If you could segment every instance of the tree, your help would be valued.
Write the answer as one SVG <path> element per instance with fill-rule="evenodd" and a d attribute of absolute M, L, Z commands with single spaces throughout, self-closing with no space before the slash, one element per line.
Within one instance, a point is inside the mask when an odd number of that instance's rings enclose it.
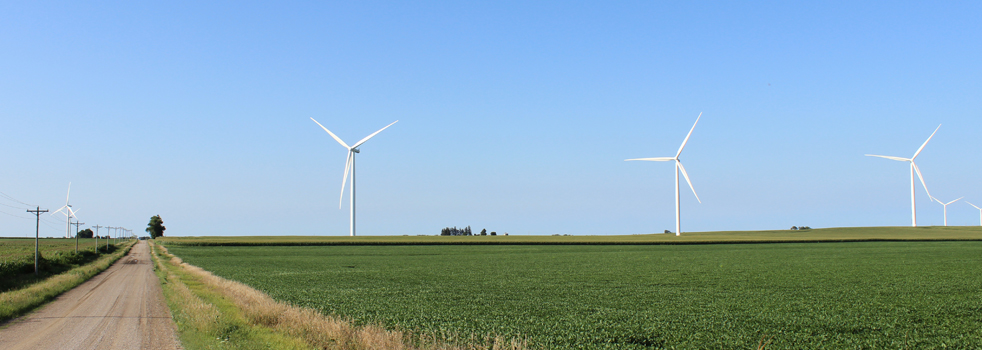
<path fill-rule="evenodd" d="M 85 229 L 78 232 L 78 237 L 81 238 L 92 238 L 94 237 L 94 233 L 93 232 L 91 229 Z"/>
<path fill-rule="evenodd" d="M 486 229 L 482 229 L 482 231 L 480 233 L 481 236 L 483 236 L 487 235 L 487 231 Z"/>
<path fill-rule="evenodd" d="M 151 218 L 145 231 L 148 232 L 153 239 L 163 236 L 166 228 L 163 224 L 163 222 L 159 215 L 156 215 Z"/>

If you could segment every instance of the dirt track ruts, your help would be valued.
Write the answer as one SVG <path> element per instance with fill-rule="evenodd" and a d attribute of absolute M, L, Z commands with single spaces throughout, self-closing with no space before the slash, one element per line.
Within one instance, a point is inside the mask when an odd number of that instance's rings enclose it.
<path fill-rule="evenodd" d="M 13 320 L 0 331 L 0 349 L 179 349 L 180 345 L 175 336 L 175 326 L 165 302 L 159 282 L 154 273 L 148 243 L 139 241 L 128 254 L 105 271 L 55 299 L 32 314 Z"/>

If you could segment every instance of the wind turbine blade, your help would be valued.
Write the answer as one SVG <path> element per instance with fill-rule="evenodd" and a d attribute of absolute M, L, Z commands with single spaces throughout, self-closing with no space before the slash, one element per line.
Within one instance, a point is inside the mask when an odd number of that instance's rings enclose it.
<path fill-rule="evenodd" d="M 680 169 L 682 174 L 696 198 L 699 203 L 701 203 L 701 201 L 698 196 L 690 180 L 684 167 L 681 162 L 677 161 L 675 162 L 677 163 L 679 169 Z"/>
<path fill-rule="evenodd" d="M 966 203 L 979 210 L 982 210 L 982 208 L 979 207 L 967 201 L 966 202 Z"/>
<path fill-rule="evenodd" d="M 898 157 L 889 156 L 877 155 L 865 154 L 865 156 L 878 157 L 892 160 L 901 161 L 911 161 L 911 159 L 904 158 Z"/>
<path fill-rule="evenodd" d="M 702 113 L 700 113 L 692 128 L 691 128 L 689 132 L 685 138 L 678 151 L 675 158 L 678 158 L 680 155 L 690 137 L 700 118 Z"/>
<path fill-rule="evenodd" d="M 935 134 L 937 132 L 941 125 L 939 123 L 939 125 L 936 129 L 920 148 L 916 151 L 913 157 L 911 157 L 911 160 L 915 159 L 923 149 L 930 140 Z"/>
<path fill-rule="evenodd" d="M 72 209 L 72 208 L 69 207 L 68 209 L 71 214 L 71 217 L 75 217 L 77 220 L 77 214 L 76 216 L 77 211 Z"/>
<path fill-rule="evenodd" d="M 351 160 L 353 156 L 353 152 L 349 149 L 348 155 L 345 168 L 340 197 L 339 202 L 339 209 L 343 209 L 343 195 L 346 182 L 350 168 Z"/>
<path fill-rule="evenodd" d="M 955 202 L 956 202 L 961 199 L 965 197 L 961 197 L 957 199 L 947 203 L 944 205 L 949 205 Z"/>
<path fill-rule="evenodd" d="M 669 157 L 657 157 L 653 158 L 645 158 L 627 159 L 624 161 L 670 161 L 675 160 L 675 158 Z"/>
<path fill-rule="evenodd" d="M 935 200 L 936 200 L 930 193 L 926 186 L 925 180 L 924 180 L 922 175 L 919 169 L 913 161 L 911 161 L 911 163 L 921 183 L 929 197 Z M 937 202 L 941 203 L 940 201 Z"/>
<path fill-rule="evenodd" d="M 397 120 L 388 125 L 361 140 L 352 146 L 351 148 L 356 148 L 385 129 L 398 122 L 398 120 Z"/>
<path fill-rule="evenodd" d="M 328 133 L 338 142 L 343 146 L 348 149 L 353 148 L 351 147 L 350 147 L 345 143 L 338 137 L 329 130 L 314 119 L 311 117 L 310 119 L 313 121 Z"/>
<path fill-rule="evenodd" d="M 69 184 L 68 191 L 66 195 L 66 206 L 67 206 L 69 202 L 70 195 L 71 181 Z"/>
<path fill-rule="evenodd" d="M 57 213 L 61 212 L 65 209 L 69 207 L 66 205 L 51 213 L 50 215 L 54 216 Z"/>

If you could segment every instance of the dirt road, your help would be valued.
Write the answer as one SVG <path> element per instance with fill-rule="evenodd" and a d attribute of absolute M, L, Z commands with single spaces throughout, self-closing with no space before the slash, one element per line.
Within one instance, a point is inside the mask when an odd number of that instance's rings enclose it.
<path fill-rule="evenodd" d="M 175 327 L 163 297 L 159 282 L 153 271 L 153 267 L 147 242 L 138 242 L 128 254 L 105 271 L 70 291 L 65 293 L 52 302 L 31 314 L 11 322 L 8 327 L 0 330 L 0 349 L 176 349 L 181 348 L 175 336 Z"/>

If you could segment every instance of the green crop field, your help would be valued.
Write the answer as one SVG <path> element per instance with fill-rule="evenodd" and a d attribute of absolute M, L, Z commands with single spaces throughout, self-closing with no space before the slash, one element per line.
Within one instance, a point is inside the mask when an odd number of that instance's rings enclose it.
<path fill-rule="evenodd" d="M 40 276 L 34 277 L 34 262 L 35 240 L 26 238 L 0 238 L 0 292 L 22 287 L 67 270 L 74 266 L 86 263 L 96 258 L 95 249 L 95 239 L 80 239 L 78 243 L 79 255 L 74 254 L 76 247 L 76 239 L 57 239 L 47 238 L 38 240 L 38 249 L 41 255 L 40 266 Z M 105 247 L 106 239 L 100 240 L 100 246 Z"/>
<path fill-rule="evenodd" d="M 35 240 L 32 238 L 0 238 L 0 262 L 18 260 L 28 258 L 33 259 Z M 44 238 L 38 240 L 39 251 L 44 255 L 75 251 L 75 239 L 60 239 Z M 79 250 L 85 249 L 93 250 L 95 245 L 95 239 L 79 239 Z M 100 241 L 105 244 L 105 239 Z"/>
<path fill-rule="evenodd" d="M 982 241 L 953 241 L 949 242 L 868 242 L 670 245 L 443 245 L 361 246 L 171 246 L 169 251 L 216 274 L 249 284 L 281 300 L 354 320 L 460 339 L 490 335 L 526 338 L 532 347 L 600 349 L 609 348 L 753 349 L 762 338 L 773 339 L 769 349 L 858 348 L 982 348 Z"/>

